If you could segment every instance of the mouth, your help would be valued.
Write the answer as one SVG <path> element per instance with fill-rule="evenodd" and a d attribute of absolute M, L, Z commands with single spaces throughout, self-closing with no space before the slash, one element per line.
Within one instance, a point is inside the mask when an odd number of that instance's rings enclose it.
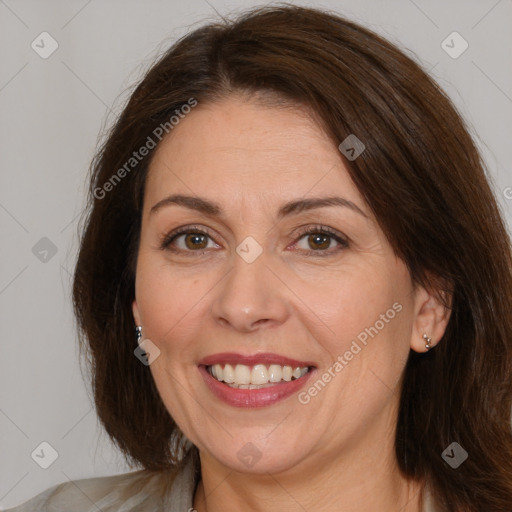
<path fill-rule="evenodd" d="M 273 354 L 260 354 L 252 356 L 245 356 L 227 353 L 210 356 L 200 361 L 198 368 L 207 386 L 214 395 L 227 404 L 237 407 L 261 407 L 271 405 L 290 396 L 303 387 L 316 370 L 316 366 L 310 362 L 299 361 Z"/>
<path fill-rule="evenodd" d="M 294 367 L 287 365 L 269 364 L 271 365 L 259 364 L 252 366 L 241 364 L 233 365 L 225 363 L 206 366 L 206 371 L 216 380 L 223 383 L 232 388 L 241 389 L 261 389 L 270 387 L 297 380 L 303 377 L 310 371 L 311 367 L 307 366 L 301 367 L 300 366 Z"/>

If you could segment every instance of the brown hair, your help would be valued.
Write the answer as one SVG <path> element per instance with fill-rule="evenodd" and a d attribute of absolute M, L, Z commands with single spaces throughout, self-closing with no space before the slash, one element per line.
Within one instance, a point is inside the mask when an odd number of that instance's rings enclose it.
<path fill-rule="evenodd" d="M 254 9 L 232 21 L 217 22 L 197 29 L 173 45 L 147 73 L 132 95 L 92 164 L 88 211 L 74 278 L 73 299 L 82 342 L 90 355 L 95 403 L 101 423 L 130 463 L 138 463 L 150 471 L 176 470 L 180 458 L 176 451 L 183 437 L 160 399 L 149 369 L 133 356 L 136 345 L 131 307 L 146 173 L 153 152 L 99 198 L 98 192 L 148 139 L 162 122 L 193 97 L 200 103 L 211 102 L 237 92 L 252 94 L 269 92 L 312 110 L 335 145 L 354 133 L 367 147 L 355 161 L 345 161 L 351 177 L 372 210 L 398 256 L 407 264 L 413 282 L 440 292 L 440 301 L 451 295 L 451 316 L 443 339 L 428 354 L 411 353 L 405 369 L 396 437 L 396 455 L 404 475 L 428 482 L 437 501 L 453 511 L 512 511 L 512 270 L 510 241 L 479 154 L 460 116 L 435 82 L 412 60 L 383 38 L 337 15 L 315 9 L 287 5 Z M 469 458 L 455 470 L 440 455 L 454 441 L 468 452 Z"/>

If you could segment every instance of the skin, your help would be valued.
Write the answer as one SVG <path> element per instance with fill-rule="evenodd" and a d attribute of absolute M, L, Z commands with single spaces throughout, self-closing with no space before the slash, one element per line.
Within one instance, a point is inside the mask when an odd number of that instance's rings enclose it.
<path fill-rule="evenodd" d="M 227 510 L 338 511 L 420 512 L 422 483 L 408 481 L 399 473 L 393 447 L 402 375 L 410 349 L 425 353 L 424 332 L 435 342 L 443 336 L 450 313 L 424 287 L 414 290 L 407 267 L 395 254 L 348 173 L 338 148 L 302 109 L 267 107 L 255 100 L 234 95 L 219 102 L 197 105 L 161 143 L 150 165 L 145 192 L 133 314 L 144 335 L 161 351 L 149 368 L 166 407 L 184 433 L 200 450 L 202 479 L 195 493 L 194 506 L 198 512 Z M 367 327 L 371 326 L 397 302 L 403 307 L 322 390 L 305 405 L 294 395 L 273 405 L 256 409 L 235 408 L 218 400 L 206 386 L 198 370 L 199 359 L 224 351 L 246 354 L 269 352 L 316 363 L 316 381 Z M 277 218 L 277 209 L 289 200 L 338 195 L 355 203 L 366 216 L 341 206 L 324 207 Z M 223 216 L 208 216 L 180 205 L 167 205 L 150 214 L 151 208 L 165 197 L 176 193 L 205 198 L 220 204 Z M 160 240 L 177 228 L 188 224 L 209 232 L 207 237 L 180 236 L 171 244 L 179 253 L 160 247 Z M 255 239 L 264 252 L 250 264 L 237 254 L 236 247 L 249 235 Z M 348 247 L 328 236 L 326 240 L 299 234 L 299 228 L 328 226 L 348 241 Z M 250 468 L 237 454 L 246 443 L 254 445 L 261 458 Z"/>

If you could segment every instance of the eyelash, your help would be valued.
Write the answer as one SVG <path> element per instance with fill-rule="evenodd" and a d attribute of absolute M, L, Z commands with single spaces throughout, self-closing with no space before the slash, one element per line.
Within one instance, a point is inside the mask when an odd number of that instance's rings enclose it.
<path fill-rule="evenodd" d="M 297 241 L 307 235 L 316 234 L 328 235 L 340 244 L 340 246 L 324 250 L 300 250 L 310 256 L 325 257 L 344 249 L 346 249 L 349 245 L 348 241 L 338 232 L 325 226 L 318 225 L 299 230 Z M 160 244 L 160 249 L 170 251 L 174 253 L 187 254 L 191 256 L 197 255 L 193 253 L 204 254 L 208 249 L 196 250 L 190 250 L 176 249 L 170 245 L 181 235 L 186 234 L 197 234 L 207 236 L 213 240 L 212 236 L 207 230 L 194 226 L 184 226 L 164 236 Z"/>

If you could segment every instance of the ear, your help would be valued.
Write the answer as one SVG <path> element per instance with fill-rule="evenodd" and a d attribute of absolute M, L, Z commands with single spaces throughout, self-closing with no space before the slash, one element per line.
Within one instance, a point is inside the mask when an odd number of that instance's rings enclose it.
<path fill-rule="evenodd" d="M 410 345 L 413 350 L 420 353 L 426 352 L 426 341 L 423 337 L 424 333 L 431 338 L 430 346 L 433 347 L 438 344 L 444 334 L 450 318 L 452 305 L 453 295 L 446 283 L 440 283 L 428 289 L 420 285 L 416 288 L 414 306 L 415 313 L 411 337 Z"/>
<path fill-rule="evenodd" d="M 136 327 L 137 326 L 141 325 L 141 323 L 139 311 L 137 303 L 138 302 L 134 299 L 132 303 L 132 311 L 135 323 Z"/>

